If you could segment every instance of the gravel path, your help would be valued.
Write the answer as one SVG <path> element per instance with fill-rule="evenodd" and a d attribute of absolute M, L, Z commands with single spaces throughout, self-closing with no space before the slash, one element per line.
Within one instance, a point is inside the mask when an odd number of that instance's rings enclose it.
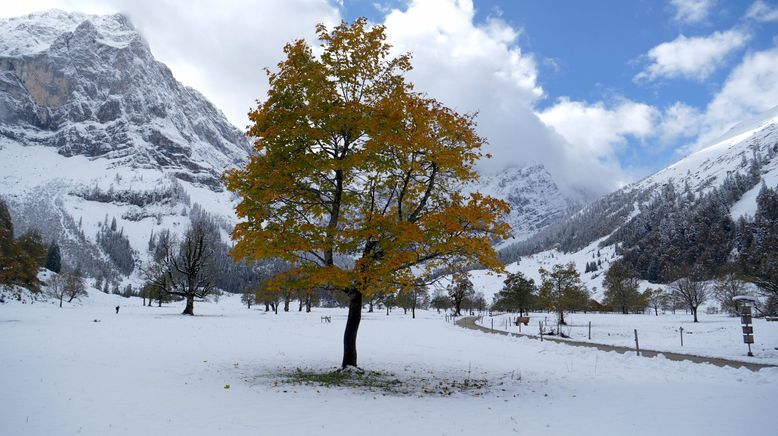
<path fill-rule="evenodd" d="M 746 368 L 752 371 L 759 371 L 760 369 L 776 367 L 778 365 L 745 362 L 720 358 L 693 355 L 643 349 L 641 347 L 640 355 L 644 357 L 653 357 L 661 355 L 668 359 L 676 361 L 691 361 L 697 363 L 707 363 L 722 367 Z M 637 352 L 634 348 L 593 343 L 564 339 L 560 339 L 555 337 L 543 336 L 542 340 L 565 344 L 571 346 L 594 348 L 604 351 L 615 351 L 623 354 Z M 499 330 L 495 330 L 475 324 L 478 317 L 463 317 L 455 321 L 456 325 L 465 328 L 495 334 L 520 337 L 525 337 L 530 339 L 541 340 L 540 336 L 520 333 L 507 332 Z"/>

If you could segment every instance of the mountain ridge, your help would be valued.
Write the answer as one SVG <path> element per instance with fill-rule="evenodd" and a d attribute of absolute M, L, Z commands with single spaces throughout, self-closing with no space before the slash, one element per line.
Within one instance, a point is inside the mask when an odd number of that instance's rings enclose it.
<path fill-rule="evenodd" d="M 62 156 L 82 155 L 115 159 L 136 167 L 182 170 L 179 176 L 216 190 L 222 189 L 219 177 L 223 169 L 244 162 L 251 149 L 250 141 L 236 128 L 199 92 L 178 82 L 167 67 L 155 59 L 147 43 L 126 17 L 120 14 L 104 16 L 50 10 L 24 17 L 0 20 L 0 38 L 5 42 L 0 45 L 0 139 L 26 144 L 55 147 Z"/>

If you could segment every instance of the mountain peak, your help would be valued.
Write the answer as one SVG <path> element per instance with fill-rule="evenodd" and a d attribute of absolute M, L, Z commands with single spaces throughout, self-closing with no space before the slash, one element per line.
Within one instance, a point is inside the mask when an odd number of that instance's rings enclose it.
<path fill-rule="evenodd" d="M 45 11 L 33 13 L 26 16 L 0 19 L 0 56 L 29 56 L 48 50 L 59 39 L 64 38 L 78 30 L 81 35 L 85 32 L 94 32 L 101 42 L 116 47 L 127 47 L 133 40 L 142 39 L 128 18 L 123 14 L 101 15 L 93 15 L 76 12 L 67 12 L 56 9 L 50 9 Z"/>
<path fill-rule="evenodd" d="M 54 147 L 63 156 L 81 155 L 114 159 L 121 165 L 172 170 L 183 178 L 216 189 L 221 189 L 220 174 L 227 168 L 243 161 L 248 155 L 250 144 L 243 134 L 228 122 L 222 113 L 200 94 L 176 81 L 167 67 L 156 60 L 142 37 L 124 14 L 95 15 L 50 10 L 26 16 L 0 20 L 0 114 L 0 141 Z"/>
<path fill-rule="evenodd" d="M 547 226 L 565 217 L 581 204 L 564 195 L 550 174 L 542 164 L 530 164 L 526 166 L 515 166 L 507 167 L 500 173 L 481 177 L 481 181 L 477 188 L 480 192 L 506 201 L 511 207 L 511 212 L 506 219 L 511 226 L 514 240 L 522 240 L 527 238 Z"/>

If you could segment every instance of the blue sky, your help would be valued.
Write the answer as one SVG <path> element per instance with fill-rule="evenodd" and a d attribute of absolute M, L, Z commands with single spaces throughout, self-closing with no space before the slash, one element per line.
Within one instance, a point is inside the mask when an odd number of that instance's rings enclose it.
<path fill-rule="evenodd" d="M 535 60 L 537 83 L 543 90 L 543 96 L 533 103 L 536 112 L 548 111 L 562 98 L 587 105 L 601 104 L 609 110 L 625 100 L 650 106 L 661 113 L 677 103 L 682 103 L 703 117 L 707 107 L 721 90 L 735 67 L 742 63 L 745 55 L 775 48 L 778 23 L 775 16 L 776 4 L 769 2 L 695 0 L 681 1 L 613 0 L 585 1 L 514 1 L 476 0 L 473 20 L 476 25 L 484 25 L 496 18 L 519 33 L 513 44 Z M 615 147 L 613 156 L 627 173 L 625 180 L 637 178 L 667 165 L 721 132 L 695 132 L 689 135 L 623 135 L 623 142 Z M 655 47 L 685 37 L 702 43 L 717 33 L 741 38 L 730 49 L 715 55 L 714 65 L 701 72 L 673 73 L 672 66 L 654 77 L 638 76 L 654 63 L 648 53 Z M 345 0 L 342 9 L 345 19 L 350 20 L 364 15 L 376 22 L 383 22 L 389 9 L 407 9 L 407 3 L 403 1 L 377 3 L 354 0 Z M 723 120 L 721 126 L 713 126 L 713 130 L 724 130 L 737 120 Z M 757 107 L 745 112 L 751 115 L 767 108 Z M 753 17 L 747 16 L 754 9 Z"/>
<path fill-rule="evenodd" d="M 167 65 L 178 80 L 202 92 L 240 129 L 248 124 L 247 113 L 268 91 L 263 67 L 273 68 L 283 57 L 283 44 L 302 37 L 316 46 L 314 27 L 319 23 L 333 25 L 362 16 L 386 26 L 387 38 L 399 52 L 412 51 L 414 69 L 407 77 L 422 91 L 461 112 L 478 112 L 478 132 L 488 140 L 487 150 L 495 158 L 478 163 L 482 174 L 498 172 L 506 167 L 543 163 L 567 193 L 602 194 L 647 175 L 700 148 L 738 122 L 778 106 L 778 0 L 513 0 L 226 0 L 218 3 L 211 0 L 29 0 L 0 2 L 0 17 L 15 16 L 51 8 L 95 14 L 124 13 L 144 36 L 156 58 Z"/>

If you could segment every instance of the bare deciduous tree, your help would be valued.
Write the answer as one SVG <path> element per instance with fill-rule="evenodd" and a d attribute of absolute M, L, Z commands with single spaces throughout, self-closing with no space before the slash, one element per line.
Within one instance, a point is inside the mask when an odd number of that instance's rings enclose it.
<path fill-rule="evenodd" d="M 54 276 L 48 281 L 48 285 L 46 289 L 46 295 L 59 301 L 59 307 L 61 308 L 64 300 L 66 297 L 68 303 L 72 302 L 73 300 L 82 296 L 86 296 L 87 294 L 83 280 L 78 274 L 64 272 Z"/>
<path fill-rule="evenodd" d="M 62 307 L 63 300 L 66 294 L 65 289 L 65 280 L 61 275 L 57 275 L 48 280 L 48 285 L 46 289 L 46 295 L 59 301 L 59 307 Z"/>
<path fill-rule="evenodd" d="M 149 269 L 148 273 L 151 282 L 161 291 L 167 294 L 181 297 L 186 300 L 186 305 L 182 314 L 189 315 L 194 315 L 194 298 L 205 298 L 215 291 L 211 261 L 213 256 L 213 251 L 214 238 L 219 237 L 213 233 L 206 222 L 194 222 L 179 244 L 169 241 L 162 246 L 158 247 L 157 264 Z"/>
<path fill-rule="evenodd" d="M 737 315 L 737 309 L 735 301 L 732 299 L 736 296 L 743 295 L 746 293 L 746 285 L 733 274 L 727 274 L 715 282 L 713 290 L 713 294 L 716 300 L 720 303 L 721 309 L 731 315 Z"/>
<path fill-rule="evenodd" d="M 699 306 L 705 302 L 709 296 L 709 292 L 708 283 L 701 281 L 695 281 L 689 278 L 682 278 L 671 284 L 671 291 L 676 298 L 684 303 L 690 309 L 693 314 L 694 322 L 698 322 L 697 311 Z"/>
<path fill-rule="evenodd" d="M 65 286 L 65 294 L 68 298 L 67 302 L 69 303 L 78 298 L 88 295 L 82 278 L 78 272 L 74 273 L 66 273 L 64 278 Z"/>

